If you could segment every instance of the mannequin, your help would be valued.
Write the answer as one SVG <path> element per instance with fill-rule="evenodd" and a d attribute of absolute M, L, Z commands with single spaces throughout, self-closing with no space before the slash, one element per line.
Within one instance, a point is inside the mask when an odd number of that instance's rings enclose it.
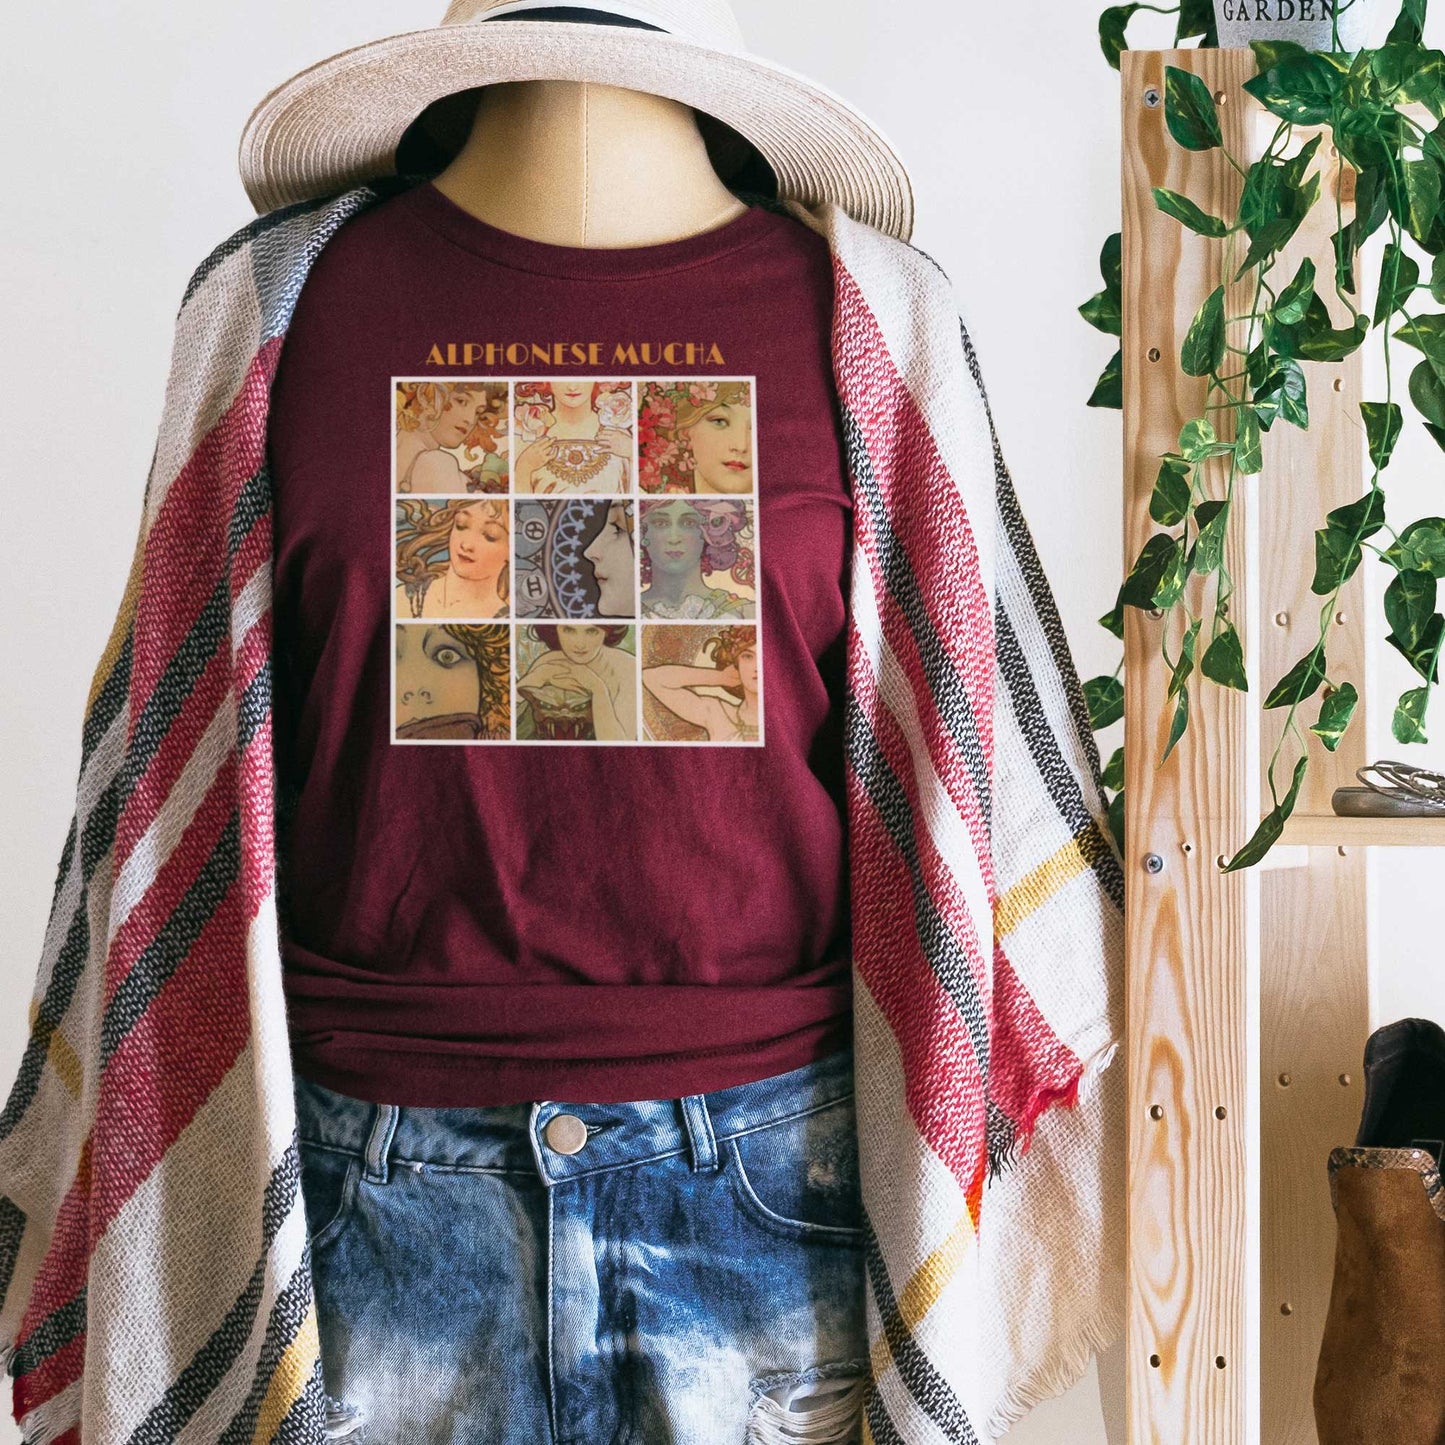
<path fill-rule="evenodd" d="M 486 222 L 523 237 L 552 244 L 606 248 L 644 245 L 676 240 L 721 226 L 747 209 L 715 173 L 691 107 L 671 99 L 613 86 L 572 81 L 534 80 L 485 86 L 466 142 L 432 183 L 449 199 Z"/>

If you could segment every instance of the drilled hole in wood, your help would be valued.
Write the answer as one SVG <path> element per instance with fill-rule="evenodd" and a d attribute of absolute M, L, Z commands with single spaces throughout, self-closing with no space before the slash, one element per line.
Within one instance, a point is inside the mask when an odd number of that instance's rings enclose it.
<path fill-rule="evenodd" d="M 1151 619 L 1158 620 L 1162 618 L 1164 614 L 1162 609 L 1156 607 L 1148 610 L 1148 615 Z"/>
<path fill-rule="evenodd" d="M 1159 1368 L 1162 1362 L 1161 1357 L 1156 1353 L 1149 1355 L 1149 1365 L 1154 1368 Z"/>
<path fill-rule="evenodd" d="M 1161 358 L 1161 352 L 1159 348 L 1155 347 L 1150 347 L 1146 353 L 1149 361 L 1157 363 Z"/>
<path fill-rule="evenodd" d="M 1334 619 L 1337 625 L 1344 625 L 1347 621 L 1347 614 L 1342 611 L 1336 613 Z"/>
<path fill-rule="evenodd" d="M 1223 869 L 1226 867 L 1228 861 L 1226 855 L 1222 853 L 1216 856 L 1216 864 L 1218 868 Z"/>
<path fill-rule="evenodd" d="M 1182 850 L 1186 855 L 1192 853 L 1194 849 L 1193 843 L 1185 840 L 1181 845 Z"/>
<path fill-rule="evenodd" d="M 1281 627 L 1286 627 L 1289 622 L 1289 615 L 1287 611 L 1280 610 L 1274 616 L 1275 624 Z"/>
<path fill-rule="evenodd" d="M 1342 389 L 1342 378 L 1337 377 L 1332 380 L 1332 389 L 1336 392 L 1340 392 Z"/>
<path fill-rule="evenodd" d="M 1227 1111 L 1225 1106 L 1217 1106 L 1214 1112 L 1217 1119 L 1221 1120 L 1225 1119 L 1227 1115 Z"/>
<path fill-rule="evenodd" d="M 1293 1314 L 1294 1310 L 1292 1303 L 1286 1301 L 1281 1303 L 1280 1308 L 1280 1313 L 1284 1316 L 1289 1316 Z"/>
<path fill-rule="evenodd" d="M 1220 1355 L 1216 1357 L 1214 1362 L 1217 1369 L 1222 1370 L 1226 1368 L 1226 1360 L 1224 1356 Z"/>
<path fill-rule="evenodd" d="M 1163 1118 L 1164 1112 L 1162 1105 L 1154 1104 L 1149 1107 L 1148 1113 L 1150 1118 L 1157 1121 Z"/>
<path fill-rule="evenodd" d="M 1292 1082 L 1292 1076 L 1287 1072 L 1281 1072 L 1278 1076 L 1278 1082 L 1281 1087 L 1289 1087 Z"/>
<path fill-rule="evenodd" d="M 1350 1074 L 1346 1073 L 1342 1073 L 1338 1077 L 1339 1084 L 1344 1087 L 1348 1087 L 1352 1082 Z"/>
<path fill-rule="evenodd" d="M 1228 98 L 1227 93 L 1223 90 L 1214 91 L 1214 100 L 1218 105 L 1222 105 L 1226 103 Z"/>
<path fill-rule="evenodd" d="M 1348 848 L 1342 844 L 1337 847 L 1337 854 L 1341 857 L 1348 857 Z"/>

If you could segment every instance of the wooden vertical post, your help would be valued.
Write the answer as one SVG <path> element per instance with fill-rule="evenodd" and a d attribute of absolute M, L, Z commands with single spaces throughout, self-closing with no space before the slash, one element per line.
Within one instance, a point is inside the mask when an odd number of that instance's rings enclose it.
<path fill-rule="evenodd" d="M 1359 1056 L 1368 1028 L 1363 850 L 1339 845 L 1278 849 L 1267 872 L 1222 875 L 1217 864 L 1247 839 L 1260 817 L 1261 767 L 1276 744 L 1282 712 L 1259 713 L 1263 693 L 1317 637 L 1322 599 L 1312 595 L 1313 533 L 1328 511 L 1363 492 L 1359 352 L 1342 364 L 1305 363 L 1311 423 L 1305 432 L 1278 421 L 1264 440 L 1264 474 L 1235 485 L 1229 565 L 1236 587 L 1231 613 L 1245 640 L 1249 695 L 1202 682 L 1192 689 L 1190 731 L 1163 767 L 1168 671 L 1160 655 L 1160 620 L 1126 608 L 1127 967 L 1129 1106 L 1129 1297 L 1127 1362 L 1131 1443 L 1313 1445 L 1312 1383 L 1329 1290 L 1335 1232 L 1324 1167 L 1330 1146 L 1352 1141 L 1359 1114 Z M 1236 213 L 1241 178 L 1216 151 L 1188 152 L 1167 134 L 1162 99 L 1166 65 L 1193 71 L 1216 97 L 1227 148 L 1246 164 L 1262 153 L 1276 124 L 1240 87 L 1255 71 L 1248 50 L 1126 51 L 1122 57 L 1123 335 L 1126 554 L 1130 562 L 1155 528 L 1147 512 L 1161 452 L 1175 448 L 1181 423 L 1200 413 L 1205 384 L 1180 373 L 1179 347 L 1192 315 L 1220 279 L 1222 243 L 1194 235 L 1157 210 L 1150 188 L 1165 185 L 1226 219 Z M 1352 196 L 1326 141 L 1316 159 L 1325 195 L 1278 265 L 1280 287 L 1306 254 L 1315 259 L 1318 289 L 1342 326 L 1345 310 L 1332 293 L 1335 187 L 1347 221 Z M 1330 793 L 1365 759 L 1362 711 L 1336 756 L 1315 749 L 1299 814 L 1328 815 Z M 1332 625 L 1330 677 L 1363 686 L 1362 580 L 1348 584 Z M 1227 315 L 1249 311 L 1248 281 L 1227 288 Z M 1211 495 L 1223 496 L 1224 466 L 1208 463 Z"/>
<path fill-rule="evenodd" d="M 1161 767 L 1170 714 L 1160 631 L 1172 624 L 1171 651 L 1179 651 L 1178 625 L 1129 607 L 1125 611 L 1129 1164 L 1127 1373 L 1131 1445 L 1240 1445 L 1257 1438 L 1258 1316 L 1257 1120 L 1259 879 L 1253 870 L 1225 875 L 1217 864 L 1245 842 L 1258 818 L 1258 714 L 1256 697 L 1191 679 L 1191 721 L 1183 739 Z M 1217 97 L 1226 146 L 1238 158 L 1251 154 L 1250 114 L 1239 86 L 1254 70 L 1248 50 L 1126 51 L 1122 58 L 1122 210 L 1125 548 L 1130 562 L 1156 527 L 1147 514 L 1161 453 L 1177 449 L 1180 426 L 1202 412 L 1205 382 L 1181 373 L 1179 349 L 1194 313 L 1221 279 L 1223 242 L 1194 235 L 1157 209 L 1150 188 L 1165 185 L 1218 216 L 1235 214 L 1241 182 L 1218 149 L 1189 152 L 1168 135 L 1163 100 L 1166 64 L 1192 70 Z M 1244 640 L 1249 676 L 1257 678 L 1251 533 L 1256 481 L 1240 479 L 1234 487 L 1227 564 L 1235 584 L 1232 616 Z M 1215 458 L 1203 465 L 1210 495 L 1223 498 L 1227 467 Z M 1226 287 L 1226 315 L 1249 311 L 1248 281 Z M 1214 412 L 1227 436 L 1227 412 Z"/>

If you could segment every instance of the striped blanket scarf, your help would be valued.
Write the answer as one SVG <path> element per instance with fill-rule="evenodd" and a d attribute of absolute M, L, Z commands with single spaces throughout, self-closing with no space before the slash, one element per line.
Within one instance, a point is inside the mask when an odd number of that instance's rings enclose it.
<path fill-rule="evenodd" d="M 827 238 L 834 264 L 833 356 L 854 508 L 845 737 L 854 952 L 855 1058 L 870 1356 L 863 1434 L 878 1445 L 969 1442 L 999 1435 L 1038 1401 L 1068 1388 L 1123 1325 L 1121 1068 L 1106 1069 L 1122 1027 L 1121 867 L 1103 824 L 1097 754 L 1063 632 L 1000 453 L 976 357 L 947 277 L 927 253 L 852 219 L 833 203 L 773 202 Z M 31 1001 L 28 1043 L 0 1120 L 0 1349 L 26 1445 L 323 1445 L 327 1407 L 304 1208 L 276 911 L 270 654 L 273 514 L 265 443 L 271 382 L 296 300 L 314 259 L 349 218 L 421 178 L 400 176 L 260 215 L 219 245 L 193 273 L 182 302 L 130 575 L 85 707 L 77 794 Z"/>

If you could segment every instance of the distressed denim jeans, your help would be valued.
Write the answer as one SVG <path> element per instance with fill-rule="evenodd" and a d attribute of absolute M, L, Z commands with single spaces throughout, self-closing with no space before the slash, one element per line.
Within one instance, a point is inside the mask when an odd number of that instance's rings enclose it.
<path fill-rule="evenodd" d="M 866 1350 L 863 1243 L 851 1047 L 816 1062 L 760 1080 L 688 1097 L 609 1103 L 552 1101 L 501 1106 L 420 1108 L 364 1102 L 299 1077 L 296 1084 L 303 1190 L 312 1255 L 330 1439 L 353 1445 L 824 1445 L 860 1441 Z"/>

